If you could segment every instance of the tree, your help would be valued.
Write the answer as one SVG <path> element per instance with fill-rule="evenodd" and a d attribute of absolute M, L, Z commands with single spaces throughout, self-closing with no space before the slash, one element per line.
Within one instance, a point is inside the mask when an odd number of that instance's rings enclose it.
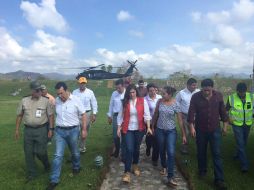
<path fill-rule="evenodd" d="M 107 67 L 107 71 L 110 72 L 112 72 L 113 68 L 113 66 L 112 65 L 108 65 Z"/>
<path fill-rule="evenodd" d="M 106 71 L 106 68 L 104 64 L 102 67 L 101 65 L 101 69 L 104 71 Z"/>

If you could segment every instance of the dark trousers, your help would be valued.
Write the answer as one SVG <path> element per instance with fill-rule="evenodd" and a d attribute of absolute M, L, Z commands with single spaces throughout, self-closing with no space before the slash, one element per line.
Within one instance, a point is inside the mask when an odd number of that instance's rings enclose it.
<path fill-rule="evenodd" d="M 207 172 L 207 148 L 209 142 L 211 150 L 214 169 L 214 178 L 215 182 L 220 181 L 224 181 L 224 176 L 222 164 L 222 160 L 220 148 L 221 144 L 221 130 L 219 126 L 215 131 L 211 132 L 203 132 L 198 128 L 196 128 L 196 136 L 197 154 L 198 164 L 199 174 L 203 174 Z"/>
<path fill-rule="evenodd" d="M 146 135 L 146 139 L 145 140 L 147 149 L 151 149 L 152 147 L 152 161 L 157 162 L 159 157 L 159 146 L 157 140 L 157 138 L 153 135 Z"/>
<path fill-rule="evenodd" d="M 126 145 L 125 165 L 125 172 L 129 172 L 131 171 L 131 167 L 132 163 L 134 164 L 138 164 L 139 161 L 140 147 L 142 140 L 143 137 L 145 132 L 141 132 L 137 130 L 133 131 L 128 130 L 126 134 L 125 133 L 123 138 L 124 138 Z"/>
<path fill-rule="evenodd" d="M 37 175 L 35 159 L 35 156 L 41 161 L 44 166 L 45 169 L 49 168 L 49 164 L 47 152 L 47 139 L 48 141 L 47 132 L 47 127 L 45 126 L 46 127 L 37 128 L 33 128 L 25 127 L 24 130 L 24 147 L 25 159 L 27 170 L 28 176 L 34 177 Z"/>

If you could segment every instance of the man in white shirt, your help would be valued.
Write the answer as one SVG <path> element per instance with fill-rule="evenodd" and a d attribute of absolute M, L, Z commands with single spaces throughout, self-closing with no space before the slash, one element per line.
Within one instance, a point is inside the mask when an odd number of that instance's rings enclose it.
<path fill-rule="evenodd" d="M 55 104 L 56 112 L 56 122 L 55 139 L 56 147 L 53 161 L 52 165 L 50 178 L 50 182 L 46 190 L 52 190 L 58 185 L 61 171 L 61 167 L 64 154 L 65 147 L 67 144 L 69 148 L 72 155 L 72 172 L 74 176 L 79 173 L 81 168 L 80 165 L 80 153 L 78 147 L 78 141 L 80 130 L 79 128 L 80 124 L 80 116 L 82 121 L 81 134 L 82 139 L 85 139 L 87 135 L 86 122 L 86 112 L 84 107 L 79 98 L 71 94 L 67 89 L 67 85 L 63 82 L 58 82 L 55 87 L 58 96 L 56 99 L 56 106 Z"/>
<path fill-rule="evenodd" d="M 196 79 L 192 78 L 189 78 L 187 82 L 187 87 L 177 93 L 176 96 L 176 100 L 178 103 L 180 107 L 183 118 L 184 123 L 183 121 L 185 131 L 186 133 L 186 137 L 189 137 L 190 135 L 188 127 L 187 118 L 189 108 L 190 104 L 190 101 L 193 94 L 201 90 L 197 89 L 197 83 Z M 181 153 L 184 154 L 188 154 L 188 140 L 187 143 L 182 145 L 180 149 Z"/>
<path fill-rule="evenodd" d="M 156 85 L 152 83 L 150 83 L 147 85 L 147 89 L 148 93 L 145 97 L 145 101 L 146 100 L 148 104 L 151 117 L 153 117 L 156 105 L 158 100 L 162 98 L 162 96 L 157 94 L 156 93 Z M 152 162 L 154 166 L 157 166 L 157 164 L 159 156 L 159 149 L 158 144 L 154 135 L 152 135 L 148 134 L 147 136 L 146 134 L 146 140 L 145 138 L 146 146 L 146 155 L 149 156 L 150 156 L 151 147 L 152 149 L 153 147 L 152 156 Z"/>
<path fill-rule="evenodd" d="M 115 82 L 115 87 L 116 89 L 112 94 L 109 105 L 109 109 L 107 114 L 108 118 L 108 122 L 111 126 L 112 123 L 113 132 L 113 136 L 115 148 L 114 153 L 110 156 L 113 156 L 117 158 L 119 156 L 120 146 L 120 139 L 117 135 L 117 118 L 120 108 L 122 105 L 122 101 L 124 97 L 125 93 L 124 83 L 123 79 L 120 79 Z M 121 155 L 123 160 L 124 158 L 124 144 L 122 140 L 121 147 Z"/>
<path fill-rule="evenodd" d="M 89 132 L 89 130 L 91 123 L 94 123 L 96 119 L 96 116 L 98 109 L 97 101 L 94 94 L 92 90 L 91 90 L 86 87 L 87 81 L 88 80 L 84 77 L 80 77 L 78 80 L 79 86 L 79 88 L 73 91 L 73 95 L 79 97 L 86 111 L 87 121 L 87 132 Z M 82 153 L 86 152 L 86 140 L 81 138 L 80 139 L 79 145 L 80 147 L 80 152 Z"/>

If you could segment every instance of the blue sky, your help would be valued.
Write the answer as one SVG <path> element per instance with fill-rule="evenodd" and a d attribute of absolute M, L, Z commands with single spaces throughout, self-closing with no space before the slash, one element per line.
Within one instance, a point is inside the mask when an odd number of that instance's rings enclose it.
<path fill-rule="evenodd" d="M 138 66 L 141 73 L 146 76 L 163 77 L 167 76 L 171 73 L 185 70 L 194 74 L 200 74 L 220 72 L 237 73 L 243 72 L 247 74 L 251 73 L 254 51 L 254 0 L 222 0 L 218 1 L 190 0 L 156 0 L 45 0 L 29 0 L 25 1 L 15 0 L 8 1 L 0 0 L 0 58 L 1 72 L 7 72 L 19 70 L 34 71 L 43 73 L 50 72 L 63 72 L 60 67 L 69 67 L 92 66 L 103 63 L 121 67 L 127 59 L 132 60 L 139 59 Z"/>

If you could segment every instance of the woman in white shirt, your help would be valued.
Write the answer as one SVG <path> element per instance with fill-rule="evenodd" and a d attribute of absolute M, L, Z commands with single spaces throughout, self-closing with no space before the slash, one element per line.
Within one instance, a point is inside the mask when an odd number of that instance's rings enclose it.
<path fill-rule="evenodd" d="M 122 178 L 122 182 L 130 183 L 130 179 L 131 165 L 135 175 L 138 176 L 140 175 L 140 171 L 137 165 L 139 161 L 140 144 L 145 133 L 146 127 L 147 125 L 147 133 L 153 134 L 150 127 L 150 122 L 151 118 L 148 105 L 146 101 L 143 97 L 138 97 L 138 93 L 137 89 L 135 85 L 132 84 L 127 87 L 123 101 L 123 105 L 120 109 L 117 120 L 118 128 L 117 134 L 120 138 L 121 132 L 122 132 L 126 145 L 125 168 L 124 174 Z"/>

